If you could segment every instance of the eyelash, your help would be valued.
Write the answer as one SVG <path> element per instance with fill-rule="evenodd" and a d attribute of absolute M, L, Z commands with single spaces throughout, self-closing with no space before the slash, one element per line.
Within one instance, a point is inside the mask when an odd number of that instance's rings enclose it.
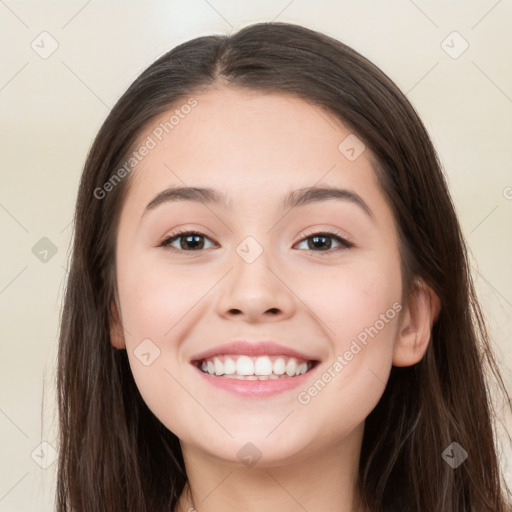
<path fill-rule="evenodd" d="M 332 238 L 339 242 L 341 245 L 332 249 L 313 251 L 311 252 L 320 253 L 321 255 L 330 254 L 337 250 L 348 249 L 353 247 L 355 245 L 343 237 L 342 233 L 324 231 L 310 234 L 306 232 L 301 233 L 299 242 L 302 242 L 310 238 L 317 236 L 324 236 L 328 238 Z M 159 245 L 159 247 L 164 247 L 169 250 L 175 252 L 200 252 L 205 249 L 195 250 L 188 250 L 178 249 L 170 246 L 171 243 L 178 239 L 187 235 L 198 235 L 205 238 L 210 238 L 205 235 L 197 231 L 189 230 L 178 230 L 166 237 Z"/>

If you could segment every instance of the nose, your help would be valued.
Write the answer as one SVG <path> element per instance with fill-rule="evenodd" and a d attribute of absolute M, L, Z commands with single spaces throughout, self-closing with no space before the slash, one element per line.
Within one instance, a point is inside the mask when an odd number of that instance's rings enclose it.
<path fill-rule="evenodd" d="M 281 271 L 282 265 L 278 265 L 275 259 L 271 262 L 265 250 L 254 261 L 249 262 L 235 252 L 230 261 L 233 267 L 222 284 L 221 292 L 217 305 L 218 314 L 223 317 L 232 321 L 236 318 L 240 321 L 251 323 L 285 320 L 294 314 L 296 307 L 296 300 L 289 277 L 285 272 Z"/>

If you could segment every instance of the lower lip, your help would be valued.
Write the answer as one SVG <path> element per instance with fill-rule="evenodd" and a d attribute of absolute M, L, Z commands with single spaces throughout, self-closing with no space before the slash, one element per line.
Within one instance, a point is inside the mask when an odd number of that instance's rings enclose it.
<path fill-rule="evenodd" d="M 219 376 L 213 376 L 202 371 L 194 365 L 191 366 L 198 372 L 200 376 L 207 383 L 219 388 L 242 396 L 263 397 L 269 396 L 288 391 L 304 384 L 305 382 L 317 368 L 318 364 L 308 372 L 298 376 L 285 378 L 264 380 L 244 380 L 228 378 L 224 378 Z"/>

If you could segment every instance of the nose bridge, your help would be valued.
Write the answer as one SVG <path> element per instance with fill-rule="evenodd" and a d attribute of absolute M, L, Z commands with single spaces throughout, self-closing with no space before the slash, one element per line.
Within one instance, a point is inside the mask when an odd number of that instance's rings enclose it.
<path fill-rule="evenodd" d="M 235 243 L 233 247 L 235 251 L 233 264 L 237 265 L 237 272 L 246 266 L 251 267 L 255 264 L 258 271 L 267 270 L 266 265 L 272 266 L 272 254 L 276 252 L 270 245 L 276 242 L 275 231 L 268 229 L 271 222 L 270 216 L 265 213 L 267 209 L 264 204 L 257 204 L 253 198 L 244 201 L 245 214 L 241 214 L 238 220 L 238 224 L 234 226 L 232 234 Z"/>
<path fill-rule="evenodd" d="M 261 236 L 258 236 L 259 240 L 253 235 L 248 235 L 236 246 L 235 251 L 239 257 L 245 264 L 250 265 L 259 260 L 260 260 L 260 266 L 262 260 L 266 263 L 269 256 L 270 249 L 268 247 L 267 239 L 262 240 Z M 263 244 L 265 244 L 265 248 Z"/>
<path fill-rule="evenodd" d="M 268 238 L 262 239 L 261 235 L 257 238 L 253 235 L 247 235 L 235 248 L 235 254 L 233 258 L 234 272 L 233 280 L 237 284 L 251 288 L 245 291 L 248 294 L 261 293 L 267 291 L 272 291 L 275 287 L 274 279 L 277 279 L 271 271 L 272 266 L 277 263 L 272 256 L 273 251 L 268 246 Z"/>
<path fill-rule="evenodd" d="M 236 247 L 231 259 L 233 268 L 228 285 L 223 287 L 222 296 L 219 302 L 219 314 L 223 315 L 235 312 L 253 318 L 268 312 L 279 313 L 281 317 L 291 314 L 293 307 L 293 300 L 290 290 L 286 287 L 278 276 L 281 265 L 274 256 L 278 252 L 264 246 L 265 241 L 268 242 L 269 238 L 260 241 L 253 235 L 247 235 Z"/>

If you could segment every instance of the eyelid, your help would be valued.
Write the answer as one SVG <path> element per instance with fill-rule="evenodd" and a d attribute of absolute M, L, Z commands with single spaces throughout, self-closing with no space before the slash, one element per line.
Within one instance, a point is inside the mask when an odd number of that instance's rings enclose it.
<path fill-rule="evenodd" d="M 215 245 L 219 245 L 213 238 L 207 235 L 201 231 L 197 229 L 186 229 L 178 228 L 171 233 L 167 235 L 159 242 L 158 247 L 162 247 L 179 252 L 202 252 L 200 251 L 185 251 L 178 249 L 173 248 L 169 245 L 172 240 L 191 234 L 196 234 L 201 236 L 212 241 Z"/>
<path fill-rule="evenodd" d="M 323 235 L 333 238 L 338 238 L 340 242 L 344 248 L 351 248 L 355 246 L 355 245 L 350 236 L 337 230 L 333 228 L 325 229 L 326 230 L 318 229 L 309 230 L 309 228 L 302 232 L 299 236 L 299 242 L 305 241 L 303 240 L 314 236 Z M 315 252 L 326 252 L 324 253 L 333 252 L 332 251 L 312 251 Z"/>

